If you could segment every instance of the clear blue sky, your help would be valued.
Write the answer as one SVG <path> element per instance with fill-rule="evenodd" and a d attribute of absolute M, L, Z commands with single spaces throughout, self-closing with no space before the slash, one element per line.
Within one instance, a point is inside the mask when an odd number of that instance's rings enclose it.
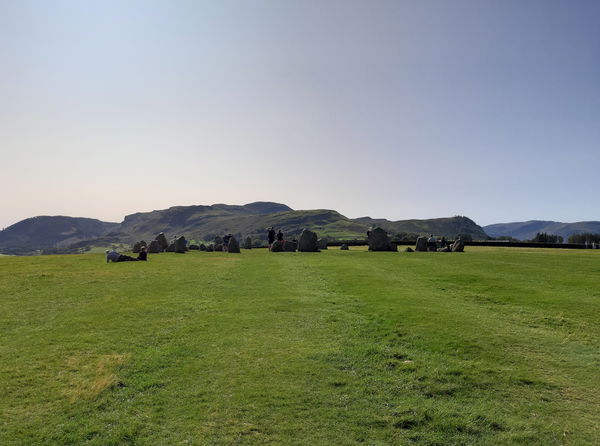
<path fill-rule="evenodd" d="M 600 1 L 567 0 L 317 1 L 46 1 L 0 0 L 0 179 L 3 191 L 0 228 L 34 215 L 75 215 L 119 222 L 125 214 L 186 204 L 243 203 L 260 200 L 281 201 L 297 209 L 333 208 L 353 218 L 366 215 L 396 219 L 467 215 L 481 224 L 532 219 L 600 220 Z"/>

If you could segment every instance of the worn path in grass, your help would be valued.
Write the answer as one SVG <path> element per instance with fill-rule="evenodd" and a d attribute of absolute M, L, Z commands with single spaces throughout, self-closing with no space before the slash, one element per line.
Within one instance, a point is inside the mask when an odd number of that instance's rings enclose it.
<path fill-rule="evenodd" d="M 600 252 L 586 251 L 472 248 L 463 254 L 429 253 L 371 253 L 359 250 L 312 253 L 269 253 L 264 250 L 243 251 L 240 255 L 197 252 L 155 255 L 146 263 L 105 264 L 101 255 L 0 258 L 0 444 L 116 444 L 412 444 L 424 445 L 479 444 L 597 444 L 600 437 L 600 285 Z"/>

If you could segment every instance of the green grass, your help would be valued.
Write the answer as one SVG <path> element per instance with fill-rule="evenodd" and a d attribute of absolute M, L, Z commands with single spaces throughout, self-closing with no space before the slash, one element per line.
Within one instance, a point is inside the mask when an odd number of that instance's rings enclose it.
<path fill-rule="evenodd" d="M 0 258 L 0 445 L 228 445 L 232 444 L 315 445 L 524 445 L 591 445 L 600 442 L 600 251 L 535 249 L 469 248 L 465 254 L 427 253 L 371 253 L 353 248 L 348 252 L 333 249 L 320 253 L 269 253 L 263 249 L 235 254 L 198 252 L 152 255 L 149 262 L 106 264 L 101 254 Z"/>

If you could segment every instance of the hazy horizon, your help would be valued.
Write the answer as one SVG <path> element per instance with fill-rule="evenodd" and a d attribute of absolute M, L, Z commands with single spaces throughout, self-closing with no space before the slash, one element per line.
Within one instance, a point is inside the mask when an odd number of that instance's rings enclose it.
<path fill-rule="evenodd" d="M 594 206 L 600 183 L 600 2 L 589 0 L 561 1 L 551 0 L 363 1 L 249 2 L 158 1 L 102 2 L 0 0 L 0 175 L 4 192 L 0 214 L 0 229 L 36 215 L 66 215 L 120 222 L 126 214 L 180 205 L 269 201 L 284 203 L 295 209 L 333 209 L 351 218 L 366 216 L 395 220 L 466 215 L 482 226 L 495 223 L 534 220 L 570 222 L 600 220 L 600 213 Z"/>
<path fill-rule="evenodd" d="M 139 210 L 133 211 L 126 214 L 121 217 L 113 220 L 87 216 L 87 215 L 46 214 L 41 214 L 24 218 L 8 225 L 4 227 L 0 226 L 0 229 L 4 229 L 25 219 L 46 216 L 59 216 L 81 218 L 95 218 L 102 221 L 110 223 L 121 223 L 126 215 L 138 213 L 143 213 L 166 209 L 171 207 L 190 206 L 209 206 L 221 204 L 230 205 L 237 205 L 242 206 L 254 202 L 246 203 L 211 203 L 179 204 L 162 208 Z M 421 220 L 440 218 L 447 218 L 457 216 L 460 214 L 432 216 L 433 217 L 410 217 L 398 219 L 392 219 L 383 215 L 370 215 L 366 214 L 354 215 L 347 215 L 337 209 L 331 208 L 296 208 L 286 203 L 278 203 L 287 205 L 295 211 L 299 211 L 321 209 L 338 211 L 343 215 L 349 218 L 354 219 L 364 217 L 369 217 L 375 219 L 404 220 L 410 220 L 414 219 Z M 564 221 L 562 220 L 550 219 L 546 220 L 540 219 L 501 221 L 490 223 L 481 223 L 472 217 L 465 215 L 470 218 L 482 227 L 494 224 L 503 224 L 524 222 L 531 221 L 552 221 L 558 223 L 564 223 L 568 224 L 575 223 L 582 223 L 592 221 L 600 221 L 598 220 Z M 255 200 L 259 202 L 267 202 L 270 200 Z"/>

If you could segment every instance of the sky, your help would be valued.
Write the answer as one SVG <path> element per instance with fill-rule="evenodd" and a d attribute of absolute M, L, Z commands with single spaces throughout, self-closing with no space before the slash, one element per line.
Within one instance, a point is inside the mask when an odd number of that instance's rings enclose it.
<path fill-rule="evenodd" d="M 366 0 L 122 1 L 0 0 L 0 229 L 35 215 L 68 215 L 120 222 L 126 214 L 180 205 L 277 201 L 298 209 L 335 209 L 347 216 L 401 219 L 466 215 L 480 224 L 537 219 L 565 221 L 600 220 L 600 19 L 599 0 Z"/>

